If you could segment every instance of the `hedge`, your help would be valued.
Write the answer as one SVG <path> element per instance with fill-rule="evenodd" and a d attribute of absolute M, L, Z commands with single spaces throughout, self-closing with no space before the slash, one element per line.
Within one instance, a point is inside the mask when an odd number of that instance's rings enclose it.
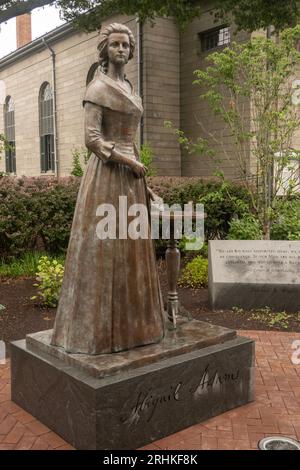
<path fill-rule="evenodd" d="M 65 252 L 67 248 L 76 200 L 81 178 L 69 177 L 56 179 L 44 177 L 31 178 L 27 177 L 13 178 L 5 176 L 0 178 L 0 257 L 5 258 L 19 255 L 26 251 L 38 248 L 42 248 L 51 254 L 60 254 Z M 149 186 L 169 204 L 179 203 L 183 204 L 191 201 L 195 203 L 204 202 L 207 215 L 206 224 L 206 238 L 225 238 L 229 229 L 229 223 L 234 214 L 241 215 L 249 205 L 248 196 L 239 185 L 227 184 L 225 188 L 223 183 L 212 181 L 204 181 L 198 178 L 160 177 L 150 177 L 148 181 Z"/>
<path fill-rule="evenodd" d="M 47 179 L 42 177 L 38 178 L 29 178 L 25 177 L 19 178 L 1 177 L 0 182 L 0 257 L 5 258 L 19 255 L 25 251 L 35 249 L 40 247 L 50 253 L 58 254 L 64 252 L 67 248 L 69 236 L 80 180 L 76 178 Z"/>

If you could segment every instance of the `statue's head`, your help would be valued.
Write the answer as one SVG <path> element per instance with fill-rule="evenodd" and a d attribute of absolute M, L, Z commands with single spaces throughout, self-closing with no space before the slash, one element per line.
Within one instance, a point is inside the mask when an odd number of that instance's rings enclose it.
<path fill-rule="evenodd" d="M 98 46 L 99 56 L 99 63 L 103 70 L 106 71 L 110 61 L 124 65 L 133 58 L 135 47 L 135 39 L 130 29 L 122 24 L 114 23 L 102 28 L 100 35 L 100 41 Z"/>

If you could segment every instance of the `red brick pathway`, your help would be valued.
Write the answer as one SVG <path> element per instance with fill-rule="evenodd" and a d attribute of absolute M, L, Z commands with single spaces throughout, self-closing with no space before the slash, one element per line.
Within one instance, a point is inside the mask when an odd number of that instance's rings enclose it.
<path fill-rule="evenodd" d="M 194 449 L 256 449 L 258 441 L 264 437 L 275 434 L 280 434 L 300 440 L 300 365 L 292 365 L 291 358 L 293 351 L 291 347 L 294 340 L 300 340 L 300 333 L 290 333 L 255 331 L 240 331 L 241 335 L 250 337 L 256 340 L 256 402 L 228 412 L 200 424 L 191 427 L 166 438 L 160 440 L 144 448 L 156 450 L 167 449 L 185 450 Z M 62 450 L 73 449 L 65 441 L 15 404 L 10 401 L 10 366 L 6 365 L 0 365 L 0 450 L 17 449 L 48 450 L 52 449 Z"/>

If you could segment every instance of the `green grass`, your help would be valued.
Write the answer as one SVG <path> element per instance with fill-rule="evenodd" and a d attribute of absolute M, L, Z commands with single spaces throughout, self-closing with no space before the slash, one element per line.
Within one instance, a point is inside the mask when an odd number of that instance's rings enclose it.
<path fill-rule="evenodd" d="M 9 261 L 0 260 L 0 278 L 8 278 L 29 277 L 34 276 L 38 270 L 38 263 L 41 256 L 45 255 L 45 253 L 39 252 L 27 252 L 20 258 L 15 258 Z M 61 263 L 64 264 L 65 260 L 66 259 L 62 256 L 54 258 Z"/>

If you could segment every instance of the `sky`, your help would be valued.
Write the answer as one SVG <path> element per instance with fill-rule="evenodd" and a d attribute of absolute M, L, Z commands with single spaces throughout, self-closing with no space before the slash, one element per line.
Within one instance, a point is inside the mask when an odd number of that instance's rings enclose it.
<path fill-rule="evenodd" d="M 46 6 L 46 7 L 37 9 L 32 12 L 32 39 L 39 37 L 55 28 L 64 23 L 60 19 L 58 10 L 52 6 Z M 0 39 L 0 58 L 3 57 L 16 49 L 16 22 L 15 17 L 6 23 L 1 24 Z"/>

